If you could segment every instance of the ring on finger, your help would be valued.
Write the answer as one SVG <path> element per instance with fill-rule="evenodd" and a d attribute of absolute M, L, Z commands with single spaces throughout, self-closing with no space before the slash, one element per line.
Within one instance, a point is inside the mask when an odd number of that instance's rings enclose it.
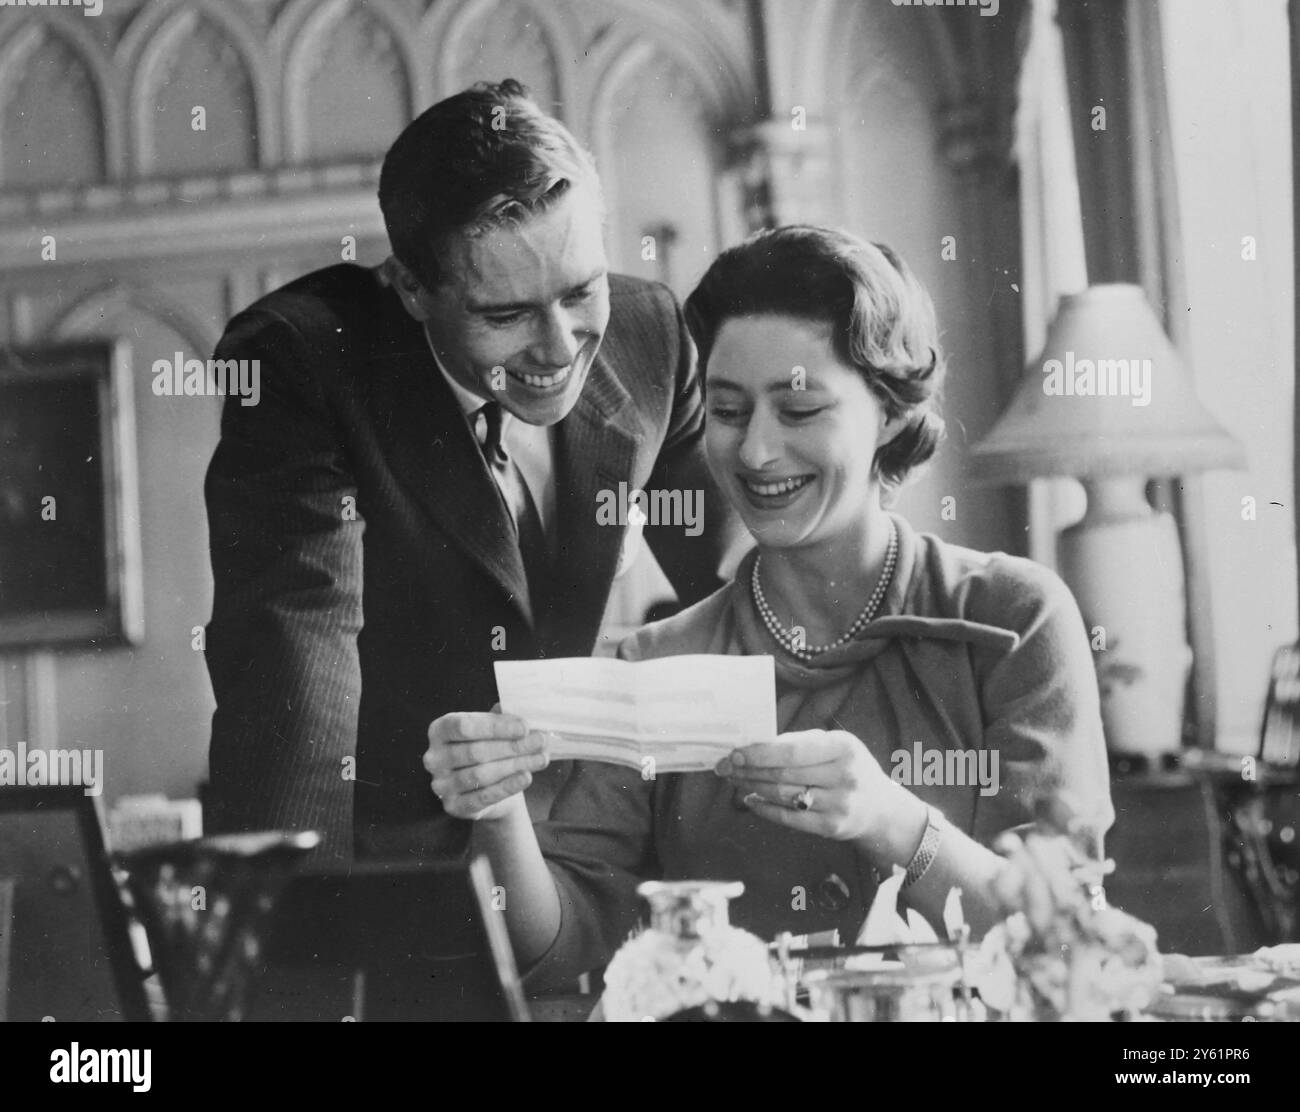
<path fill-rule="evenodd" d="M 807 812 L 813 808 L 813 790 L 812 786 L 807 786 L 797 793 L 793 798 L 792 805 L 795 810 Z"/>

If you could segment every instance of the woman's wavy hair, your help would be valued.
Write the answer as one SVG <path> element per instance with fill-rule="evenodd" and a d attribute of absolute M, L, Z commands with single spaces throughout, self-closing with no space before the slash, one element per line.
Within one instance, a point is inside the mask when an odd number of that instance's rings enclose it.
<path fill-rule="evenodd" d="M 908 425 L 877 452 L 874 467 L 886 489 L 898 488 L 912 470 L 933 457 L 945 429 L 936 407 L 945 369 L 932 300 L 904 262 L 887 245 L 871 243 L 838 229 L 811 225 L 790 225 L 758 233 L 719 255 L 685 303 L 685 315 L 699 351 L 701 368 L 706 368 L 717 335 L 724 322 L 732 318 L 780 315 L 831 326 L 833 350 L 844 363 L 856 367 L 891 419 L 904 416 Z"/>

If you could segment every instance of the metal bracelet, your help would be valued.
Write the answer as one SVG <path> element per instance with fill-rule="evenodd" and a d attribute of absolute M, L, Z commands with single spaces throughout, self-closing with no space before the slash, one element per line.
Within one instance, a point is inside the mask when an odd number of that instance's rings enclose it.
<path fill-rule="evenodd" d="M 937 855 L 945 820 L 940 812 L 932 806 L 927 806 L 927 825 L 921 841 L 906 870 L 905 878 L 900 891 L 905 891 L 915 885 L 927 872 Z"/>

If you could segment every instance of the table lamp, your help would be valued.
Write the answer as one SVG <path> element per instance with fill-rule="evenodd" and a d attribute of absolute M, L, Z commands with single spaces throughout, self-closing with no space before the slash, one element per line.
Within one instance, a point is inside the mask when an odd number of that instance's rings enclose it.
<path fill-rule="evenodd" d="M 1244 450 L 1211 415 L 1197 396 L 1186 369 L 1138 285 L 1104 284 L 1062 297 L 1041 355 L 1030 363 L 1009 408 L 972 452 L 976 478 L 989 483 L 1020 484 L 1039 477 L 1070 476 L 1080 480 L 1087 494 L 1087 514 L 1058 537 L 1058 569 L 1078 600 L 1094 651 L 1108 748 L 1115 756 L 1157 759 L 1180 750 L 1186 681 L 1192 658 L 1185 634 L 1184 574 L 1176 527 L 1170 515 L 1153 510 L 1145 495 L 1146 480 L 1204 470 L 1245 466 Z"/>

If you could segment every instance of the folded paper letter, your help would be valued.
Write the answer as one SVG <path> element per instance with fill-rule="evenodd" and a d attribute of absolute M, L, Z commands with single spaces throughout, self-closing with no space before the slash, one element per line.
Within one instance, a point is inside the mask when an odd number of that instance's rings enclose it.
<path fill-rule="evenodd" d="M 695 654 L 632 662 L 606 658 L 569 658 L 524 662 L 499 662 L 494 665 L 502 711 L 523 718 L 531 728 L 559 735 L 549 752 L 554 760 L 583 759 L 609 762 L 656 773 L 710 771 L 732 749 L 776 738 L 774 662 L 770 656 L 735 656 Z"/>

